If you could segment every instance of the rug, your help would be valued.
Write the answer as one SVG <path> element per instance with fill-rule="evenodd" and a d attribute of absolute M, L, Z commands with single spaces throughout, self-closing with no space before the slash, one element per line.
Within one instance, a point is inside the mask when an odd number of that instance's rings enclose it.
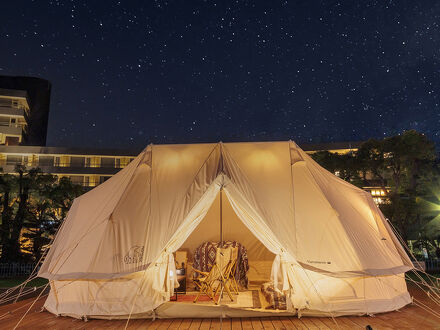
<path fill-rule="evenodd" d="M 249 290 L 247 291 L 239 292 L 239 295 L 233 295 L 235 301 L 231 301 L 227 295 L 227 294 L 224 295 L 219 305 L 225 305 L 229 307 L 240 308 L 251 308 L 258 309 L 263 307 L 260 300 L 260 295 L 258 290 Z M 177 295 L 177 301 L 170 301 L 176 303 L 192 303 L 197 295 L 197 292 L 188 292 L 186 295 Z M 208 296 L 204 295 L 200 295 L 198 300 L 196 304 L 205 305 L 214 305 L 214 302 Z M 216 300 L 219 299 L 217 295 Z"/>
<path fill-rule="evenodd" d="M 192 294 L 188 294 L 182 295 L 183 294 L 178 294 L 177 297 L 177 301 L 174 302 L 193 302 L 197 295 L 196 294 L 190 295 Z M 198 299 L 198 302 L 209 302 L 213 300 L 211 298 L 206 295 L 200 295 Z M 214 298 L 217 300 L 218 299 L 218 295 Z"/>

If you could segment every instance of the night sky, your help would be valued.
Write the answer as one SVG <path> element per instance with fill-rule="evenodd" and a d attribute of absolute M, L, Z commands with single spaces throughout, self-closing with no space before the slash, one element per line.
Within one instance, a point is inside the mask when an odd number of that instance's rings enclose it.
<path fill-rule="evenodd" d="M 406 129 L 417 129 L 436 141 L 440 142 L 440 2 L 436 1 L 261 1 L 54 1 L 13 1 L 0 2 L 0 75 L 28 75 L 41 77 L 52 81 L 52 94 L 47 145 L 58 146 L 139 148 L 149 143 L 177 143 L 227 141 L 259 141 L 292 139 L 300 143 L 310 142 L 353 141 L 396 134 Z"/>

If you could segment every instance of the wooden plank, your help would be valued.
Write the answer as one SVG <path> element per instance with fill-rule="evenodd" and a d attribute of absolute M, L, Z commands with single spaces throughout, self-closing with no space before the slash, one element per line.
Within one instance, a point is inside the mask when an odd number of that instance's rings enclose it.
<path fill-rule="evenodd" d="M 211 325 L 211 319 L 207 318 L 204 319 L 203 318 L 199 328 L 201 330 L 209 330 Z"/>
<path fill-rule="evenodd" d="M 255 330 L 263 330 L 264 328 L 262 324 L 261 319 L 257 317 L 253 317 L 255 318 L 251 318 L 252 329 L 253 328 Z"/>
<path fill-rule="evenodd" d="M 333 319 L 329 318 L 334 326 L 332 327 L 334 328 L 349 329 L 358 329 L 359 327 L 358 325 L 349 319 L 348 319 L 345 317 L 336 317 Z"/>
<path fill-rule="evenodd" d="M 199 329 L 202 319 L 198 318 L 194 319 L 192 319 L 192 322 L 189 328 L 189 329 L 193 330 L 194 329 Z"/>
<path fill-rule="evenodd" d="M 156 330 L 154 329 L 159 329 L 163 324 L 167 322 L 167 319 L 157 319 L 155 320 L 150 324 L 149 329 Z M 163 329 L 163 328 L 164 327 L 160 328 Z"/>
<path fill-rule="evenodd" d="M 211 321 L 211 327 L 210 329 L 218 330 L 222 329 L 223 321 L 221 318 L 213 318 Z"/>
<path fill-rule="evenodd" d="M 241 325 L 241 319 L 239 318 L 232 318 L 231 321 L 231 329 L 237 329 L 237 330 L 242 328 Z"/>
<path fill-rule="evenodd" d="M 186 330 L 190 328 L 192 321 L 192 319 L 190 318 L 184 318 L 179 327 L 179 329 Z"/>
<path fill-rule="evenodd" d="M 270 318 L 266 317 L 262 318 L 261 317 L 261 322 L 265 330 L 266 329 L 274 329 L 274 327 Z"/>
<path fill-rule="evenodd" d="M 291 322 L 289 317 L 279 317 L 279 319 L 284 327 L 286 328 L 284 329 L 297 329 L 297 328 L 293 322 Z"/>
<path fill-rule="evenodd" d="M 232 319 L 230 318 L 223 318 L 220 320 L 221 328 L 223 330 L 231 330 L 232 328 Z"/>
<path fill-rule="evenodd" d="M 311 317 L 304 316 L 304 317 L 299 318 L 299 319 L 307 329 L 319 329 L 319 327 L 314 324 L 316 323 L 313 322 Z"/>
<path fill-rule="evenodd" d="M 250 318 L 242 318 L 241 321 L 242 329 L 247 330 L 251 330 L 253 329 L 252 324 Z"/>
<path fill-rule="evenodd" d="M 146 329 L 152 321 L 151 319 L 136 319 L 134 320 L 130 320 L 127 329 L 131 330 Z"/>
<path fill-rule="evenodd" d="M 314 318 L 310 318 L 315 325 L 320 329 L 322 329 L 329 330 L 330 328 L 323 322 L 321 317 L 316 317 Z"/>
<path fill-rule="evenodd" d="M 278 317 L 272 317 L 271 319 L 273 327 L 275 328 L 273 329 L 286 329 L 282 322 L 281 321 Z"/>
<path fill-rule="evenodd" d="M 349 316 L 351 317 L 346 317 L 351 320 L 356 324 L 364 328 L 369 325 L 370 326 L 374 328 L 372 329 L 378 328 L 386 330 L 392 329 L 393 328 L 388 326 L 390 325 L 386 323 L 379 320 L 374 317 L 361 317 Z"/>
<path fill-rule="evenodd" d="M 332 329 L 337 328 L 341 328 L 342 326 L 342 325 L 334 321 L 332 318 L 328 317 L 321 317 L 320 320 L 323 324 L 324 323 L 327 328 Z"/>
<path fill-rule="evenodd" d="M 175 318 L 177 319 L 172 319 L 172 323 L 170 324 L 169 329 L 178 329 L 183 320 L 182 318 Z"/>
<path fill-rule="evenodd" d="M 288 317 L 287 317 L 291 323 L 295 326 L 296 329 L 307 329 L 307 328 L 301 320 L 296 316 L 290 316 Z"/>

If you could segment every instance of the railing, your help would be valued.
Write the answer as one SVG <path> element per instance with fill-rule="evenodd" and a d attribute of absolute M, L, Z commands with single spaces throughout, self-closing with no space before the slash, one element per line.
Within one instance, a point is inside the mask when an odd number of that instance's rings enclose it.
<path fill-rule="evenodd" d="M 30 163 L 17 161 L 2 161 L 4 162 L 0 162 L 0 166 L 3 165 L 25 165 L 29 167 L 47 166 L 54 167 L 65 167 L 70 168 L 68 167 L 79 168 L 114 168 L 121 169 L 126 167 L 122 165 L 118 166 L 111 164 L 101 164 L 98 166 L 94 165 L 94 166 L 82 164 L 62 163 L 44 162 L 34 162 Z"/>
<path fill-rule="evenodd" d="M 5 122 L 0 122 L 0 126 L 6 127 L 23 128 L 24 125 L 16 123 L 16 124 Z"/>
<path fill-rule="evenodd" d="M 440 270 L 440 259 L 426 259 L 425 261 L 426 271 L 431 272 L 439 272 Z"/>
<path fill-rule="evenodd" d="M 20 276 L 27 276 L 31 274 L 31 273 L 34 269 L 36 265 L 37 264 L 31 263 L 0 263 L 0 278 L 4 278 Z"/>
<path fill-rule="evenodd" d="M 413 263 L 416 269 L 424 271 L 433 273 L 437 273 L 440 272 L 440 259 L 431 258 L 429 259 L 419 260 L 413 261 Z"/>

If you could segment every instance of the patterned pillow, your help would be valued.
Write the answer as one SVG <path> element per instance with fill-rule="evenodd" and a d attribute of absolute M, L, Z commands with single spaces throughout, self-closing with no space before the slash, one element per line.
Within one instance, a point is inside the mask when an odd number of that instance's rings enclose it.
<path fill-rule="evenodd" d="M 268 309 L 272 309 L 285 310 L 287 309 L 286 298 L 285 294 L 281 291 L 273 286 L 273 283 L 269 282 L 267 282 L 263 284 L 262 283 L 261 290 L 264 296 L 269 304 L 270 305 L 265 308 Z"/>

